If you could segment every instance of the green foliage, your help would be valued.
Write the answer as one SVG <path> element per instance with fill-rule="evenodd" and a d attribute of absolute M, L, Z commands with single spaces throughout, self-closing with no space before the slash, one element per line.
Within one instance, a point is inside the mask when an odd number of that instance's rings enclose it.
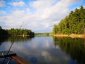
<path fill-rule="evenodd" d="M 66 17 L 62 20 L 61 21 L 58 25 L 54 25 L 53 32 L 54 34 L 58 33 L 56 34 L 71 34 L 72 33 L 77 34 L 81 34 L 85 33 L 85 10 L 82 5 L 80 9 L 75 9 L 75 11 L 71 11 L 71 13 Z"/>
<path fill-rule="evenodd" d="M 2 29 L 1 25 L 0 27 L 0 31 Z"/>
<path fill-rule="evenodd" d="M 33 37 L 34 36 L 34 32 L 30 31 L 32 30 L 22 29 L 15 29 L 13 28 L 9 30 L 5 30 L 0 27 L 0 37 L 2 37 L 6 36 L 4 37 L 9 36 L 14 36 L 12 37 L 17 36 L 22 36 L 29 37 Z"/>
<path fill-rule="evenodd" d="M 50 36 L 50 33 L 35 33 L 35 36 Z"/>
<path fill-rule="evenodd" d="M 8 32 L 6 30 L 2 29 L 1 25 L 0 27 L 0 37 L 7 37 L 8 36 Z"/>
<path fill-rule="evenodd" d="M 32 30 L 22 29 L 17 29 L 11 28 L 13 29 L 7 30 L 9 34 L 9 35 L 14 36 L 24 36 L 22 35 L 27 36 L 34 36 L 34 32 L 30 31 Z"/>
<path fill-rule="evenodd" d="M 11 40 L 11 42 L 18 41 L 22 41 L 30 39 L 33 37 L 34 37 L 34 32 L 30 31 L 32 30 L 22 29 L 15 29 L 13 28 L 8 30 L 2 29 L 1 25 L 0 28 L 0 43 L 6 40 Z"/>

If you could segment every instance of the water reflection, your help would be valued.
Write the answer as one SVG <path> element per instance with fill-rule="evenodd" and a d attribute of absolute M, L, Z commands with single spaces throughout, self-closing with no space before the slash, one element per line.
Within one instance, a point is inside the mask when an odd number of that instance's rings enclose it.
<path fill-rule="evenodd" d="M 18 42 L 20 43 L 20 42 L 23 42 L 27 40 L 31 40 L 31 38 L 28 37 L 0 37 L 0 51 L 8 51 L 12 45 L 12 48 L 15 42 L 19 43 Z M 8 58 L 0 58 L 0 64 L 7 64 L 8 61 L 9 61 L 9 57 Z M 16 64 L 16 62 L 13 60 L 10 61 L 10 64 Z M 13 50 L 10 50 L 10 51 L 13 51 Z M 16 48 L 18 48 L 16 47 Z M 4 61 L 4 60 L 6 60 Z M 3 63 L 4 62 L 4 63 Z"/>
<path fill-rule="evenodd" d="M 85 39 L 78 39 L 64 38 L 54 38 L 55 44 L 55 45 L 59 45 L 61 49 L 71 56 L 71 58 L 77 62 L 79 64 L 85 64 Z"/>
<path fill-rule="evenodd" d="M 10 37 L 9 36 L 8 41 L 15 42 L 22 42 L 23 41 L 30 40 L 34 37 L 30 38 L 32 37 L 24 37 L 19 36 L 15 37 Z"/>
<path fill-rule="evenodd" d="M 63 38 L 64 39 L 60 38 L 44 37 L 35 37 L 31 39 L 23 38 L 17 39 L 19 38 L 10 38 L 2 43 L 0 46 L 0 51 L 4 50 L 8 50 L 11 44 L 14 43 L 11 49 L 11 51 L 14 51 L 18 56 L 22 57 L 26 60 L 32 63 L 33 64 L 85 64 L 84 57 L 85 59 L 85 50 L 84 52 L 85 47 L 84 44 L 85 46 L 84 42 L 85 40 L 83 39 L 79 39 Z"/>
<path fill-rule="evenodd" d="M 13 47 L 12 45 L 11 51 L 15 51 L 13 52 L 17 53 L 17 55 L 22 57 L 27 60 L 33 64 L 69 64 L 70 59 L 71 60 L 69 56 L 64 53 L 60 48 L 61 47 L 55 47 L 52 37 L 36 37 L 30 40 L 29 39 L 27 40 L 19 41 L 15 40 L 17 41 L 12 40 L 14 41 L 11 40 L 10 42 L 10 38 L 8 41 L 3 42 L 1 46 L 0 45 L 0 50 L 8 50 L 11 44 L 11 42 L 14 42 Z"/>
<path fill-rule="evenodd" d="M 5 41 L 9 38 L 1 37 L 0 38 L 0 45 Z"/>

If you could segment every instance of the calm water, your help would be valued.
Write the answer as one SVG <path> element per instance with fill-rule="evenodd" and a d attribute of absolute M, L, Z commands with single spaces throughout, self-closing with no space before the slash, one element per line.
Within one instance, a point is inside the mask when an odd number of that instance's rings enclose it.
<path fill-rule="evenodd" d="M 9 39 L 6 41 L 2 41 L 0 45 L 0 51 L 7 50 L 8 50 L 12 43 L 13 43 L 13 45 L 11 49 L 11 51 L 14 51 L 18 56 L 22 57 L 28 61 L 32 63 L 30 64 L 85 64 L 85 59 L 84 61 L 85 57 L 85 40 L 83 39 L 78 39 L 64 38 L 60 38 L 44 37 L 35 37 L 31 39 L 22 39 L 24 40 L 20 39 L 19 40 L 17 39 L 16 39 L 12 40 L 14 39 Z"/>

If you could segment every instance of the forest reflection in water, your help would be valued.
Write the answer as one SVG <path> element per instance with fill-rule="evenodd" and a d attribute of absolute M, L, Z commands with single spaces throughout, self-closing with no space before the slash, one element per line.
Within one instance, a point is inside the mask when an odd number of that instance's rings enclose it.
<path fill-rule="evenodd" d="M 18 42 L 23 41 L 30 40 L 35 37 L 29 37 L 25 36 L 27 37 L 16 36 L 14 37 L 0 37 L 0 43 L 2 43 L 6 41 L 15 42 L 17 42 L 20 41 Z"/>
<path fill-rule="evenodd" d="M 29 40 L 29 41 L 34 37 L 29 37 L 25 36 L 27 37 L 17 36 L 18 37 L 15 36 L 13 37 L 0 37 L 0 53 L 1 55 L 2 51 L 7 51 L 8 54 L 9 50 L 14 52 L 15 53 L 13 50 L 11 50 L 14 44 L 14 43 L 18 42 L 17 43 L 23 42 Z M 17 64 L 15 60 L 11 60 L 10 59 L 10 58 L 11 57 L 3 58 L 0 56 L 0 64 L 7 64 L 9 61 L 9 59 L 10 61 L 10 64 Z M 5 49 L 5 47 L 6 47 L 6 48 Z M 10 49 L 10 47 L 11 47 L 11 48 Z M 17 48 L 16 47 L 16 49 L 17 49 Z"/>
<path fill-rule="evenodd" d="M 18 55 L 22 57 L 28 61 L 32 62 L 30 63 L 39 64 L 85 64 L 85 59 L 84 61 L 85 57 L 85 40 L 83 39 L 79 39 L 73 38 L 75 39 L 69 38 L 54 38 L 53 36 L 53 38 L 49 36 L 48 37 L 44 36 L 46 37 L 36 37 L 32 38 L 22 37 L 12 37 L 5 39 L 4 38 L 0 39 L 0 51 L 4 50 L 8 50 L 11 44 L 14 43 L 12 49 L 11 47 L 11 51 L 13 51 L 18 54 Z"/>
<path fill-rule="evenodd" d="M 70 55 L 72 59 L 77 61 L 78 64 L 85 64 L 85 39 L 73 38 L 54 38 L 55 44 L 55 45 L 59 45 L 60 48 L 65 52 Z"/>

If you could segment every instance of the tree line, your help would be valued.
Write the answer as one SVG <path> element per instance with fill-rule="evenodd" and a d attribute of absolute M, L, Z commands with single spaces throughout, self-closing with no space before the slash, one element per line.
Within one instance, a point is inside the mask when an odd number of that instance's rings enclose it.
<path fill-rule="evenodd" d="M 0 26 L 0 37 L 13 36 L 21 36 L 25 35 L 23 36 L 33 37 L 34 36 L 34 32 L 30 31 L 32 30 L 24 29 L 13 29 L 15 28 L 9 29 L 7 30 L 6 28 L 6 30 L 1 28 Z"/>
<path fill-rule="evenodd" d="M 49 36 L 51 34 L 49 33 L 35 33 L 35 36 Z"/>
<path fill-rule="evenodd" d="M 78 9 L 76 8 L 75 10 L 70 12 L 70 14 L 63 19 L 62 19 L 58 25 L 54 25 L 53 32 L 53 34 L 73 34 L 71 33 L 77 34 L 81 34 L 85 33 L 85 10 L 83 6 L 82 6 Z"/>
<path fill-rule="evenodd" d="M 7 31 L 3 29 L 2 28 L 0 25 L 0 37 L 7 37 L 9 35 Z"/>

